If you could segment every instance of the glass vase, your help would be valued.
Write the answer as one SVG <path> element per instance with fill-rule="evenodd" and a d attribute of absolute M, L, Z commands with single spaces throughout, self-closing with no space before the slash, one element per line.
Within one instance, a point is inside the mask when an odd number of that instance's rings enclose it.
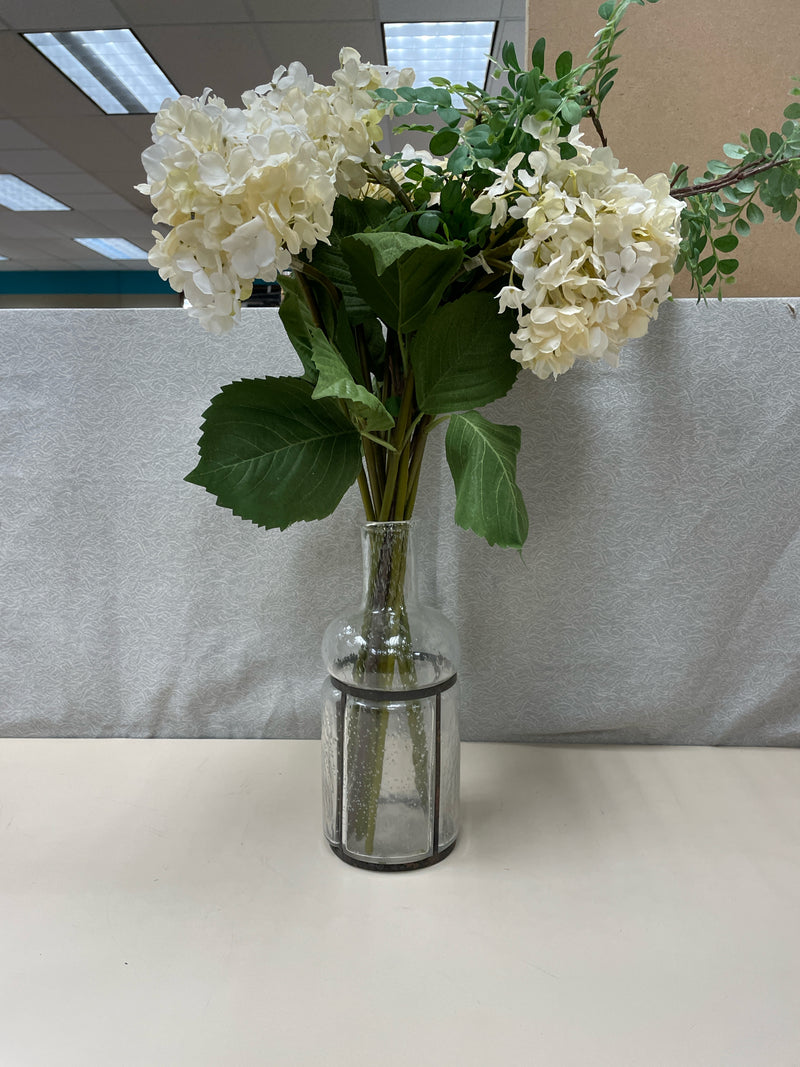
<path fill-rule="evenodd" d="M 361 604 L 339 615 L 328 625 L 323 642 L 323 655 L 329 676 L 324 688 L 322 723 L 322 782 L 324 833 L 332 849 L 342 860 L 356 866 L 385 871 L 414 869 L 439 862 L 454 848 L 458 829 L 459 783 L 458 685 L 457 680 L 458 642 L 454 627 L 439 611 L 418 603 L 411 522 L 370 522 L 362 526 L 363 592 Z"/>

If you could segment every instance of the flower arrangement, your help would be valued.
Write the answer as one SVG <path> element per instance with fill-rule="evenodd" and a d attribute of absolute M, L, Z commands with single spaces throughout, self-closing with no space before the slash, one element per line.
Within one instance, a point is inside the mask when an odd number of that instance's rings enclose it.
<path fill-rule="evenodd" d="M 318 84 L 299 62 L 276 70 L 270 82 L 242 95 L 243 108 L 230 107 L 211 93 L 165 102 L 153 125 L 153 145 L 142 154 L 156 221 L 171 228 L 158 233 L 149 259 L 175 290 L 185 293 L 193 315 L 214 334 L 232 329 L 256 278 L 281 283 L 281 320 L 302 364 L 302 375 L 232 382 L 213 399 L 204 417 L 199 462 L 187 480 L 204 486 L 224 508 L 263 527 L 276 528 L 329 515 L 357 481 L 367 520 L 405 520 L 413 511 L 427 436 L 446 420 L 446 454 L 456 491 L 456 522 L 495 543 L 520 548 L 527 537 L 527 515 L 515 478 L 520 429 L 496 424 L 478 410 L 507 393 L 523 367 L 541 378 L 563 374 L 578 360 L 615 362 L 627 339 L 643 336 L 669 294 L 674 270 L 687 269 L 701 298 L 730 281 L 738 263 L 730 254 L 767 208 L 789 222 L 795 218 L 800 177 L 800 101 L 789 104 L 780 133 L 755 130 L 723 148 L 730 162 L 712 161 L 703 177 L 687 184 L 685 166 L 641 180 L 615 160 L 601 124 L 602 104 L 614 82 L 614 51 L 626 7 L 646 0 L 609 0 L 598 9 L 603 24 L 584 64 L 563 52 L 547 75 L 543 39 L 533 48 L 530 69 L 522 69 L 512 46 L 505 45 L 496 73 L 505 83 L 498 93 L 437 78 L 428 86 L 414 87 L 414 72 L 372 65 L 345 47 L 330 85 Z M 383 155 L 379 148 L 384 118 L 428 136 L 428 149 Z"/>

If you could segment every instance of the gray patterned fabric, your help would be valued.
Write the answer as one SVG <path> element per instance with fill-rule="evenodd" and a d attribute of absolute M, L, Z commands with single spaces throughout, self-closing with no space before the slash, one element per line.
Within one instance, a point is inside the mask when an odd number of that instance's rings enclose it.
<path fill-rule="evenodd" d="M 522 555 L 491 547 L 453 524 L 453 497 L 439 430 L 426 458 L 418 535 L 423 589 L 456 622 L 462 638 L 462 736 L 472 740 L 765 745 L 800 744 L 800 323 L 787 300 L 750 299 L 698 307 L 688 300 L 666 307 L 647 338 L 625 349 L 620 370 L 583 365 L 554 382 L 540 382 L 523 372 L 510 396 L 486 410 L 490 418 L 523 427 L 519 479 L 531 517 L 530 539 Z M 179 310 L 0 311 L 0 493 L 0 598 L 3 638 L 0 654 L 0 734 L 16 736 L 316 737 L 319 729 L 320 640 L 326 619 L 360 590 L 359 497 L 353 490 L 333 517 L 280 532 L 264 532 L 215 506 L 212 497 L 181 479 L 194 466 L 201 413 L 218 388 L 232 378 L 297 372 L 298 365 L 274 310 L 245 311 L 243 326 L 223 339 L 212 338 Z"/>

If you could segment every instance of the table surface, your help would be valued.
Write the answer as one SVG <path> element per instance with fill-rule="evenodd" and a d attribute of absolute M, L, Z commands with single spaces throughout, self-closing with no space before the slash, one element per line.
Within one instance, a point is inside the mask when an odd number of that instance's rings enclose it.
<path fill-rule="evenodd" d="M 1 1067 L 257 1067 L 269 1065 L 542 1065 L 546 1067 L 799 1067 L 800 1057 L 800 749 L 462 745 L 462 836 L 453 854 L 437 868 L 387 875 L 350 868 L 334 857 L 320 835 L 319 743 L 305 741 L 4 739 L 0 744 L 0 1058 Z"/>

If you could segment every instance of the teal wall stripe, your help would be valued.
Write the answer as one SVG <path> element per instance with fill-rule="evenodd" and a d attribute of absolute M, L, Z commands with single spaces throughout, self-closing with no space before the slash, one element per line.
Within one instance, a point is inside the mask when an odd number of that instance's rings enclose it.
<path fill-rule="evenodd" d="M 167 282 L 163 281 L 155 271 L 8 271 L 0 270 L 0 294 L 155 294 L 172 292 Z"/>

